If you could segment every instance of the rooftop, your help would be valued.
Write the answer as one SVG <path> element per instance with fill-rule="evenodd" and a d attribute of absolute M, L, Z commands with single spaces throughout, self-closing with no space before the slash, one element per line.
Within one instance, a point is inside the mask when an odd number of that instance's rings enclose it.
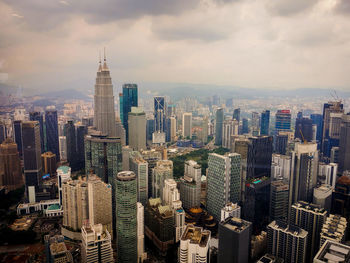
<path fill-rule="evenodd" d="M 315 259 L 320 260 L 315 262 L 350 262 L 350 247 L 333 241 L 327 240 L 320 249 L 318 253 L 316 254 Z"/>
<path fill-rule="evenodd" d="M 240 232 L 248 228 L 251 224 L 251 222 L 246 221 L 242 219 L 234 217 L 228 217 L 228 218 L 224 220 L 224 221 L 219 224 L 221 224 L 227 228 L 236 232 Z"/>
<path fill-rule="evenodd" d="M 200 227 L 195 227 L 192 225 L 187 225 L 187 226 L 184 232 L 183 233 L 181 240 L 185 241 L 186 240 L 190 240 L 190 243 L 195 244 L 197 244 L 202 247 L 206 247 L 209 241 L 211 233 L 207 230 L 204 230 Z"/>

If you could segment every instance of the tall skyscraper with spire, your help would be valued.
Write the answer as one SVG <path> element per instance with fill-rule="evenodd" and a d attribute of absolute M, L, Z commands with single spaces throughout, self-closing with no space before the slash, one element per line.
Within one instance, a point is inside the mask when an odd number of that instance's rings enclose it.
<path fill-rule="evenodd" d="M 94 125 L 97 130 L 110 137 L 116 137 L 116 125 L 115 114 L 114 101 L 113 88 L 109 69 L 106 63 L 106 57 L 104 54 L 104 61 L 103 66 L 100 61 L 96 79 L 94 101 Z"/>

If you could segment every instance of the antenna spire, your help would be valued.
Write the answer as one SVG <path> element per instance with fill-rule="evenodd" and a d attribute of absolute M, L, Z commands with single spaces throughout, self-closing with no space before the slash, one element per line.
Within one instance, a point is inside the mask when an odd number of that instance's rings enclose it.
<path fill-rule="evenodd" d="M 101 51 L 99 51 L 99 62 L 101 65 Z"/>
<path fill-rule="evenodd" d="M 104 49 L 104 61 L 106 61 L 106 57 L 105 46 Z"/>

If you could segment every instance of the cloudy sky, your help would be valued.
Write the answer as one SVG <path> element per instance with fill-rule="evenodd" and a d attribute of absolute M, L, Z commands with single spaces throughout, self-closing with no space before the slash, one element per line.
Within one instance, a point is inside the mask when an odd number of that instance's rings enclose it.
<path fill-rule="evenodd" d="M 99 51 L 106 47 L 107 59 L 114 82 L 120 83 L 127 82 L 145 83 L 150 82 L 210 84 L 260 88 L 290 89 L 295 88 L 335 88 L 350 91 L 350 0 L 345 0 L 0 0 L 0 81 L 15 84 L 29 89 L 42 90 L 93 87 L 97 66 Z"/>

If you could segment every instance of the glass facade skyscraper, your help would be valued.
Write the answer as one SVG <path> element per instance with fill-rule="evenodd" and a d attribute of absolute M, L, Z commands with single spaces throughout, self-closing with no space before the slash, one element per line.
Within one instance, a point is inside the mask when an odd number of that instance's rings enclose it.
<path fill-rule="evenodd" d="M 57 111 L 55 110 L 46 110 L 45 115 L 46 138 L 46 145 L 47 151 L 51 151 L 52 153 L 56 154 L 56 160 L 60 160 L 59 146 L 58 125 Z"/>
<path fill-rule="evenodd" d="M 270 111 L 268 110 L 266 110 L 261 113 L 260 134 L 261 135 L 269 135 L 269 129 L 270 115 Z"/>
<path fill-rule="evenodd" d="M 311 114 L 310 117 L 314 125 L 316 125 L 317 129 L 316 134 L 316 139 L 319 145 L 322 139 L 322 128 L 323 118 L 321 114 Z"/>
<path fill-rule="evenodd" d="M 40 126 L 40 134 L 41 148 L 41 152 L 44 153 L 45 151 L 45 142 L 44 127 L 44 123 L 43 114 L 40 112 L 30 112 L 29 117 L 30 117 L 30 121 L 38 121 Z"/>
<path fill-rule="evenodd" d="M 216 118 L 215 135 L 215 145 L 221 146 L 222 144 L 222 137 L 223 129 L 224 113 L 222 108 L 218 108 L 216 112 Z"/>
<path fill-rule="evenodd" d="M 126 144 L 129 144 L 128 129 L 128 113 L 131 112 L 131 107 L 137 107 L 138 105 L 138 89 L 136 84 L 124 84 L 123 87 L 123 93 L 121 98 L 122 98 L 121 102 L 120 102 L 122 106 L 121 116 L 121 120 L 125 129 L 126 137 Z"/>
<path fill-rule="evenodd" d="M 16 120 L 13 122 L 14 132 L 14 136 L 15 142 L 17 145 L 18 150 L 19 154 L 19 155 L 21 158 L 23 154 L 22 145 L 22 121 L 18 120 Z"/>
<path fill-rule="evenodd" d="M 276 114 L 275 131 L 277 135 L 279 131 L 290 131 L 291 129 L 291 114 L 290 110 L 278 110 Z"/>
<path fill-rule="evenodd" d="M 158 97 L 154 97 L 154 111 L 155 127 L 155 131 L 158 132 L 164 132 L 165 130 L 165 107 L 165 97 L 156 96 Z"/>

